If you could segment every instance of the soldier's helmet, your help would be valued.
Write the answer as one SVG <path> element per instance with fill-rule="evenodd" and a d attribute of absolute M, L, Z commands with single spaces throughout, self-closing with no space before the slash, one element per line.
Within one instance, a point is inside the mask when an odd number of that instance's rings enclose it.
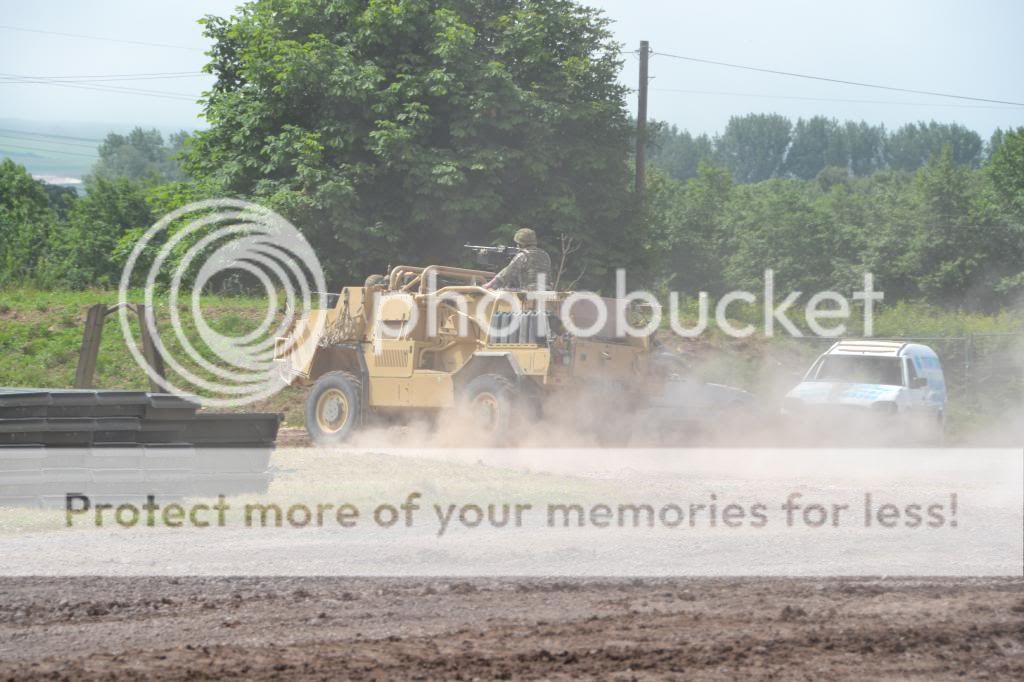
<path fill-rule="evenodd" d="M 538 242 L 536 233 L 533 229 L 527 228 L 522 228 L 517 230 L 514 236 L 514 241 L 517 245 L 522 247 L 529 246 L 536 246 Z"/>
<path fill-rule="evenodd" d="M 385 284 L 387 278 L 383 275 L 379 274 L 374 274 L 367 277 L 364 283 L 364 287 L 379 286 Z"/>

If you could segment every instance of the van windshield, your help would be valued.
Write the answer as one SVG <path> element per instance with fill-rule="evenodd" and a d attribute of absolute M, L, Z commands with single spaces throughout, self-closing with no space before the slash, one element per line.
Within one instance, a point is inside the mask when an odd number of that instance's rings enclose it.
<path fill-rule="evenodd" d="M 853 356 L 829 355 L 824 357 L 814 378 L 817 381 L 890 385 L 900 386 L 903 382 L 899 358 L 887 357 Z"/>

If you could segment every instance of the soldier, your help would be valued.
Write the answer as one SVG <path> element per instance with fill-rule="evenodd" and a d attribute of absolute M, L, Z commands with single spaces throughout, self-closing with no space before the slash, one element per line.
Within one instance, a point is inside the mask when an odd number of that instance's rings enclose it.
<path fill-rule="evenodd" d="M 538 290 L 538 277 L 542 272 L 546 282 L 550 279 L 551 263 L 549 255 L 543 250 L 539 248 L 535 231 L 529 228 L 521 228 L 514 234 L 514 242 L 520 250 L 506 267 L 499 272 L 491 281 L 483 286 L 487 289 L 500 288 L 507 289 Z"/>
<path fill-rule="evenodd" d="M 367 277 L 364 283 L 364 287 L 384 286 L 387 282 L 387 277 L 384 275 L 378 274 L 374 274 Z"/>

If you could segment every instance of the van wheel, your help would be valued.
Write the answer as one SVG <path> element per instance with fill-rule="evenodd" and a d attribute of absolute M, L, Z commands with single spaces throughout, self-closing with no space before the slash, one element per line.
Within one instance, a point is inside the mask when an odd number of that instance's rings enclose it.
<path fill-rule="evenodd" d="M 314 385 L 306 401 L 305 414 L 306 430 L 313 443 L 319 445 L 337 445 L 343 443 L 362 420 L 363 410 L 360 380 L 351 374 L 342 370 L 323 374 Z"/>
<path fill-rule="evenodd" d="M 501 435 L 509 433 L 513 420 L 513 415 L 520 401 L 519 391 L 511 380 L 499 374 L 482 374 L 469 382 L 462 393 L 461 402 L 468 411 L 475 425 L 490 433 Z"/>

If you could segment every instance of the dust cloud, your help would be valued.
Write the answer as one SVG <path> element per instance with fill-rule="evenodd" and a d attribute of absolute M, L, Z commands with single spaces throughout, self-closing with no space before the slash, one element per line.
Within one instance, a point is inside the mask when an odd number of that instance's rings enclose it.
<path fill-rule="evenodd" d="M 354 434 L 345 447 L 366 448 L 585 448 L 615 447 L 658 448 L 746 447 L 1021 447 L 1024 442 L 1024 344 L 1019 344 L 1000 357 L 1001 371 L 1012 380 L 997 398 L 982 400 L 951 389 L 944 433 L 938 432 L 932 425 L 882 417 L 860 408 L 824 409 L 802 414 L 784 414 L 783 395 L 797 383 L 820 349 L 812 346 L 755 348 L 744 356 L 707 351 L 681 355 L 685 366 L 678 380 L 638 387 L 634 392 L 618 387 L 602 386 L 527 400 L 518 405 L 514 420 L 498 435 L 483 425 L 478 415 L 463 407 L 398 419 L 376 416 Z M 745 390 L 730 387 L 743 384 Z"/>

